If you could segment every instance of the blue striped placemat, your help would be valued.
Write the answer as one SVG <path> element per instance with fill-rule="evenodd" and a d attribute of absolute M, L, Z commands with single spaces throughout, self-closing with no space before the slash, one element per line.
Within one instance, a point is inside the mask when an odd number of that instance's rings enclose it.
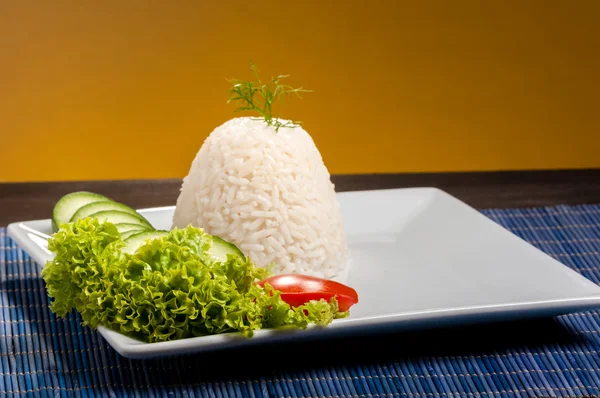
<path fill-rule="evenodd" d="M 48 301 L 39 268 L 6 234 L 6 229 L 0 227 L 0 396 L 72 396 L 91 397 L 102 396 L 161 397 L 165 396 L 252 397 L 385 397 L 408 396 L 422 397 L 487 396 L 587 396 L 600 394 L 600 311 L 592 311 L 549 319 L 399 334 L 391 334 L 319 341 L 308 344 L 286 344 L 161 359 L 134 361 L 120 357 L 95 331 L 79 326 L 80 318 L 73 314 L 64 320 L 55 318 L 48 308 Z M 596 283 L 600 283 L 600 205 L 587 205 L 524 209 L 484 210 L 484 214 Z"/>

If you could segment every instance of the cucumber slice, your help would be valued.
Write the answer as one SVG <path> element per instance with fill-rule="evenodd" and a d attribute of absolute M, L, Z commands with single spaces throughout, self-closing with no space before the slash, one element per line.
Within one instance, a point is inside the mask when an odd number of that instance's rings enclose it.
<path fill-rule="evenodd" d="M 70 220 L 70 222 L 74 222 L 80 219 L 82 219 L 101 211 L 115 210 L 124 212 L 132 214 L 141 219 L 145 221 L 143 217 L 132 208 L 123 204 L 109 200 L 98 202 L 90 203 L 79 208 L 74 214 Z"/>
<path fill-rule="evenodd" d="M 244 254 L 241 251 L 238 247 L 233 244 L 222 239 L 216 236 L 212 236 L 212 243 L 208 253 L 214 260 L 222 262 L 227 260 L 227 255 L 230 254 L 238 256 L 245 258 Z"/>
<path fill-rule="evenodd" d="M 123 251 L 127 253 L 132 254 L 141 246 L 147 241 L 150 240 L 163 237 L 168 235 L 169 233 L 168 231 L 157 230 L 153 231 L 146 231 L 129 236 L 125 241 L 126 245 L 123 247 Z"/>
<path fill-rule="evenodd" d="M 122 234 L 126 232 L 133 231 L 140 231 L 146 230 L 139 225 L 140 224 L 124 223 L 117 223 L 119 224 L 115 224 L 115 225 L 120 233 Z"/>
<path fill-rule="evenodd" d="M 137 224 L 141 226 L 141 229 L 153 229 L 149 222 L 143 218 L 130 213 L 114 210 L 105 210 L 107 211 L 102 211 L 89 215 L 88 217 L 96 218 L 101 222 L 107 221 L 114 224 L 125 223 Z"/>
<path fill-rule="evenodd" d="M 139 229 L 135 230 L 131 230 L 123 233 L 122 232 L 121 237 L 124 241 L 125 240 L 131 236 L 137 234 L 144 232 L 150 232 L 150 230 L 144 229 Z"/>
<path fill-rule="evenodd" d="M 72 217 L 79 208 L 88 204 L 101 201 L 111 200 L 103 195 L 85 191 L 78 191 L 66 195 L 60 198 L 56 203 L 53 209 L 52 220 L 52 229 L 54 233 L 59 229 L 62 224 L 69 223 Z"/>

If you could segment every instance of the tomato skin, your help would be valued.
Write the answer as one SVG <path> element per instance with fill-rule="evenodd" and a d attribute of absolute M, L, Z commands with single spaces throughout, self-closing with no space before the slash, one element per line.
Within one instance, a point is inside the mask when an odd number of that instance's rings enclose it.
<path fill-rule="evenodd" d="M 275 290 L 281 291 L 281 299 L 293 307 L 302 305 L 309 301 L 324 299 L 328 301 L 335 296 L 338 302 L 339 310 L 343 312 L 348 311 L 350 307 L 358 302 L 358 294 L 354 289 L 338 282 L 330 280 L 307 275 L 293 274 L 274 275 L 257 283 L 262 287 L 268 282 Z"/>

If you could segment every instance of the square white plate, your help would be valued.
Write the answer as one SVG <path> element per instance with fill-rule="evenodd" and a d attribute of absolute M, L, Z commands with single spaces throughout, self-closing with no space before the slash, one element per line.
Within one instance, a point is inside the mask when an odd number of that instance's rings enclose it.
<path fill-rule="evenodd" d="M 260 330 L 250 340 L 235 334 L 216 335 L 150 344 L 137 341 L 105 328 L 99 328 L 100 333 L 117 352 L 128 358 L 142 358 L 187 353 L 291 339 L 305 339 L 323 336 L 362 332 L 374 332 L 385 328 L 408 329 L 531 317 L 552 316 L 600 307 L 600 287 L 524 241 L 467 205 L 444 192 L 434 188 L 416 188 L 338 193 L 351 253 L 352 265 L 347 283 L 358 291 L 360 302 L 352 308 L 350 318 L 334 321 L 330 326 L 288 331 Z M 46 246 L 46 237 L 51 233 L 50 220 L 38 220 L 11 224 L 7 233 L 34 259 L 42 265 L 52 257 Z M 170 229 L 174 206 L 139 210 L 157 229 Z"/>

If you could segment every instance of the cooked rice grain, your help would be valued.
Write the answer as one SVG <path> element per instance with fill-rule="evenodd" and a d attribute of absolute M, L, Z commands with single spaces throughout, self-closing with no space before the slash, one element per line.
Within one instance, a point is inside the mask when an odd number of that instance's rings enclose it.
<path fill-rule="evenodd" d="M 235 118 L 215 129 L 206 140 L 192 163 L 189 174 L 184 178 L 173 221 L 174 226 L 182 228 L 190 224 L 202 228 L 208 233 L 216 235 L 235 244 L 260 267 L 273 263 L 275 273 L 304 273 L 332 279 L 345 280 L 349 257 L 341 212 L 328 171 L 310 135 L 300 127 L 275 129 L 258 120 L 250 118 Z"/>

